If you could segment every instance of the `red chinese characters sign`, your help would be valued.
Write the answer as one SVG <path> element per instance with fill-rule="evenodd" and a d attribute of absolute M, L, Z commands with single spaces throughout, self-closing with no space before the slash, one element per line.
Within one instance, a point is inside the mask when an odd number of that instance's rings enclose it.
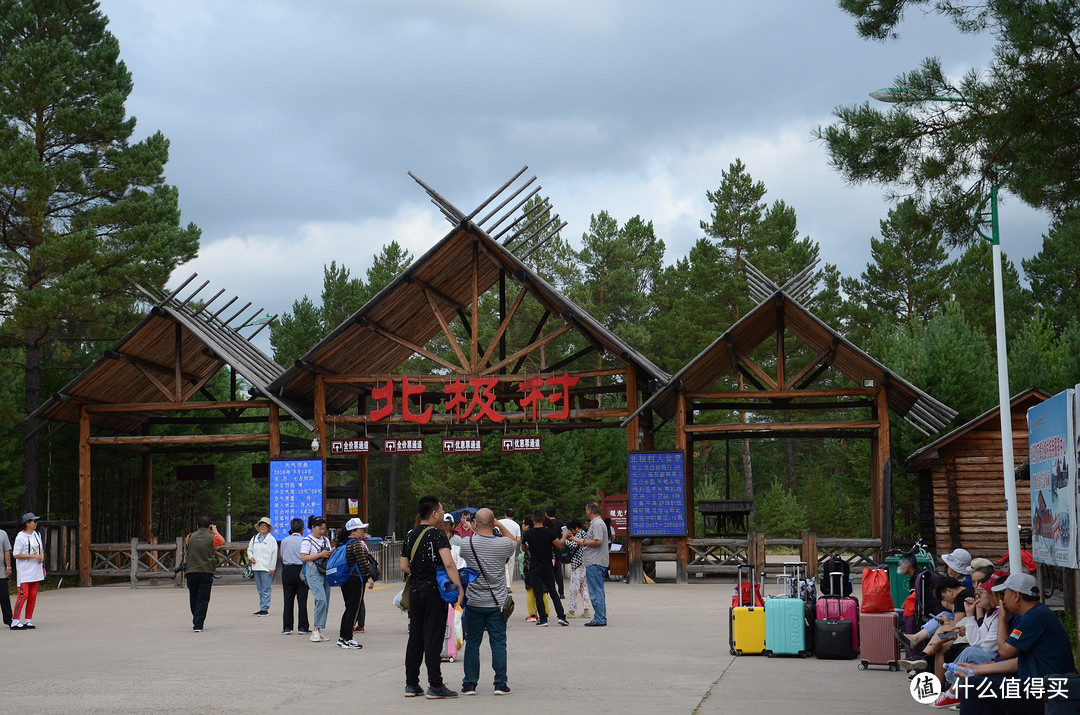
<path fill-rule="evenodd" d="M 452 416 L 454 423 L 483 421 L 499 423 L 508 418 L 496 409 L 498 378 L 482 378 L 456 379 L 443 388 L 442 412 Z M 570 389 L 578 384 L 580 377 L 565 373 L 561 376 L 528 378 L 517 383 L 523 395 L 515 400 L 524 413 L 526 420 L 568 420 L 570 416 L 571 398 Z M 402 421 L 426 425 L 432 421 L 434 405 L 415 412 L 411 397 L 420 397 L 421 404 L 428 385 L 411 384 L 408 376 L 397 378 L 391 377 L 384 385 L 372 389 L 371 396 L 378 404 L 368 415 L 370 421 L 377 422 L 393 416 L 396 402 L 401 406 Z"/>

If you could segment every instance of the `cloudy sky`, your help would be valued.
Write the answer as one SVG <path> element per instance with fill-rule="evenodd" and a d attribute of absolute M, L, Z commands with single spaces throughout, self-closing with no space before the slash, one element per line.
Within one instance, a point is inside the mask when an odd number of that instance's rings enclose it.
<path fill-rule="evenodd" d="M 711 211 L 704 192 L 718 188 L 723 172 L 736 157 L 768 188 L 767 201 L 782 199 L 797 210 L 800 232 L 819 242 L 823 259 L 856 276 L 869 260 L 869 241 L 888 209 L 881 187 L 846 185 L 828 166 L 824 148 L 810 137 L 838 105 L 857 103 L 927 56 L 939 56 L 951 77 L 987 64 L 990 38 L 961 36 L 942 18 L 909 12 L 898 42 L 879 44 L 858 39 L 851 19 L 830 1 L 781 1 L 494 0 L 214 1 L 101 0 L 136 85 L 127 105 L 141 136 L 160 129 L 172 142 L 166 179 L 179 188 L 184 221 L 194 221 L 203 230 L 200 256 L 174 273 L 173 286 L 195 271 L 214 287 L 278 314 L 303 295 L 319 296 L 324 265 L 335 259 L 361 277 L 380 247 L 394 238 L 418 256 L 445 234 L 449 226 L 406 172 L 412 171 L 467 213 L 525 164 L 568 224 L 563 234 L 577 244 L 592 215 L 605 209 L 621 222 L 637 214 L 652 222 L 667 247 L 667 263 L 685 255 Z M 1048 220 L 1013 200 L 1002 203 L 1003 250 L 1016 261 L 1037 252 Z"/>

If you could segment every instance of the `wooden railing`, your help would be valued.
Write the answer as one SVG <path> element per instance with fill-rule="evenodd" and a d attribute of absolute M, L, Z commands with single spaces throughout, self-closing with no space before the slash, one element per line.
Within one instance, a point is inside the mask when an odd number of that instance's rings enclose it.
<path fill-rule="evenodd" d="M 687 540 L 689 555 L 686 571 L 692 574 L 734 574 L 739 567 L 752 566 L 758 575 L 768 575 L 770 566 L 766 558 L 767 548 L 772 547 L 796 547 L 799 551 L 798 558 L 792 555 L 791 560 L 806 562 L 809 575 L 816 576 L 823 563 L 838 556 L 847 562 L 853 575 L 861 574 L 861 568 L 880 564 L 882 543 L 879 539 L 819 538 L 815 532 L 803 532 L 800 538 L 779 538 L 767 539 L 761 532 L 750 532 L 746 538 L 711 538 Z M 774 566 L 774 570 L 783 570 Z"/>

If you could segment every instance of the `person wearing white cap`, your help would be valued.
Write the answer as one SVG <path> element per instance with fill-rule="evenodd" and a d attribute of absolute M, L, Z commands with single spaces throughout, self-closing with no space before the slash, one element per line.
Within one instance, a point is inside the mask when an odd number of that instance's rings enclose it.
<path fill-rule="evenodd" d="M 960 663 L 972 671 L 965 686 L 957 684 L 962 699 L 961 712 L 985 713 L 993 712 L 1043 713 L 1045 704 L 1042 699 L 1028 698 L 1029 688 L 1023 686 L 1032 679 L 1076 672 L 1076 668 L 1068 635 L 1055 614 L 1041 601 L 1036 579 L 1028 574 L 1012 574 L 991 589 L 1002 597 L 1000 621 L 997 633 L 998 654 L 1003 660 L 980 664 Z M 1007 689 L 1003 681 L 1007 674 L 1015 674 L 1020 680 L 1019 693 Z"/>
<path fill-rule="evenodd" d="M 944 562 L 947 568 L 947 575 L 956 579 L 969 588 L 973 586 L 970 575 L 970 569 L 972 558 L 970 554 L 966 549 L 958 548 L 942 557 L 942 561 Z"/>
<path fill-rule="evenodd" d="M 340 623 L 338 645 L 343 649 L 359 649 L 363 647 L 353 638 L 354 628 L 364 596 L 365 585 L 369 588 L 374 588 L 374 581 L 371 576 L 370 565 L 362 541 L 363 532 L 369 525 L 358 518 L 352 518 L 346 524 L 344 530 L 348 539 L 340 548 L 345 548 L 349 577 L 341 586 L 345 607 Z"/>
<path fill-rule="evenodd" d="M 249 542 L 247 553 L 248 559 L 251 564 L 259 597 L 259 610 L 253 613 L 253 616 L 266 617 L 271 603 L 272 583 L 278 559 L 278 544 L 271 532 L 273 527 L 270 518 L 263 516 L 256 525 L 257 532 Z"/>
<path fill-rule="evenodd" d="M 40 536 L 36 531 L 39 517 L 31 512 L 22 515 L 21 521 L 24 528 L 16 536 L 12 552 L 17 568 L 17 597 L 10 629 L 15 630 L 34 629 L 31 619 L 34 612 L 39 585 L 45 578 L 43 544 Z M 20 622 L 20 616 L 25 606 L 25 619 Z"/>

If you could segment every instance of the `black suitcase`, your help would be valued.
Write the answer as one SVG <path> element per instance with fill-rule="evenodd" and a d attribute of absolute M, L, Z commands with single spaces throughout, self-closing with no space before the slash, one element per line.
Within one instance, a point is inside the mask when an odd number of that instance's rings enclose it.
<path fill-rule="evenodd" d="M 852 622 L 845 619 L 836 620 L 830 619 L 817 619 L 815 623 L 814 646 L 815 656 L 819 659 L 851 659 L 855 657 L 852 645 Z"/>

